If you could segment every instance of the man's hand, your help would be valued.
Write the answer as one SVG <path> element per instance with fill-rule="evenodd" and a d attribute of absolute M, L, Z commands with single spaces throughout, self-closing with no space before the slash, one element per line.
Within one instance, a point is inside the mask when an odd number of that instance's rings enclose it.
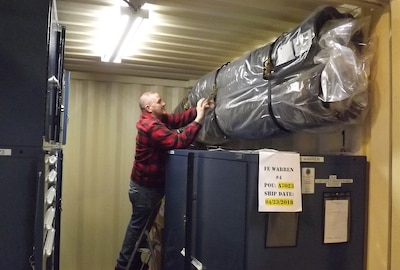
<path fill-rule="evenodd" d="M 212 101 L 210 101 L 205 98 L 201 98 L 197 103 L 196 109 L 197 111 L 197 115 L 195 120 L 196 122 L 201 124 L 204 118 L 205 112 L 208 109 L 214 106 L 214 102 Z"/>

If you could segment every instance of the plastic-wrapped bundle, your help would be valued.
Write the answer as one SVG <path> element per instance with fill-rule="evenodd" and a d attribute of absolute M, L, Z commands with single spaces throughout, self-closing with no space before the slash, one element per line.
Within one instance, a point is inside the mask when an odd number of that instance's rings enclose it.
<path fill-rule="evenodd" d="M 317 10 L 294 30 L 281 36 L 274 42 L 261 47 L 207 75 L 198 81 L 185 100 L 186 106 L 194 106 L 201 97 L 214 97 L 216 104 L 215 108 L 207 113 L 203 128 L 198 137 L 199 141 L 208 144 L 221 144 L 232 139 L 258 139 L 289 132 L 326 126 L 341 123 L 348 123 L 358 118 L 367 105 L 368 69 L 368 55 L 362 54 L 358 46 L 362 38 L 361 29 L 368 21 L 354 19 L 348 14 L 342 14 L 332 7 L 324 7 Z"/>

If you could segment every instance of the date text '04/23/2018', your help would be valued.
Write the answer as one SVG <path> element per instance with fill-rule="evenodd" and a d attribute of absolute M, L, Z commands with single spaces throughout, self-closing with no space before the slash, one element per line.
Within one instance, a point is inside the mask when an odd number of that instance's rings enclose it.
<path fill-rule="evenodd" d="M 271 205 L 278 206 L 293 206 L 294 202 L 293 199 L 289 198 L 266 198 L 265 201 L 265 205 L 266 205 L 273 206 Z"/>

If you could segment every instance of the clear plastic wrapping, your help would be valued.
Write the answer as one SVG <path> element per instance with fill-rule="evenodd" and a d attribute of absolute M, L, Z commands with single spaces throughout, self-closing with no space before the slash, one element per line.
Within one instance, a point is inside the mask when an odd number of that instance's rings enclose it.
<path fill-rule="evenodd" d="M 356 123 L 368 104 L 368 88 L 369 64 L 372 55 L 369 42 L 364 30 L 369 26 L 369 18 L 356 19 L 347 13 L 340 13 L 333 7 L 320 7 L 291 32 L 283 34 L 274 41 L 261 47 L 210 73 L 199 80 L 177 110 L 195 106 L 198 100 L 203 97 L 213 97 L 215 101 L 215 108 L 207 112 L 203 127 L 197 140 L 206 144 L 222 144 L 230 140 L 245 140 L 260 139 L 287 133 L 340 124 Z"/>

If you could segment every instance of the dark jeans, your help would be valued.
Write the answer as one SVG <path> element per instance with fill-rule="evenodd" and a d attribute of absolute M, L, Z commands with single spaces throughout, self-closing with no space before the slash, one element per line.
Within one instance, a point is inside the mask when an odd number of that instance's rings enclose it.
<path fill-rule="evenodd" d="M 153 209 L 161 200 L 164 193 L 164 189 L 146 188 L 141 186 L 130 180 L 129 198 L 132 204 L 132 213 L 131 218 L 127 227 L 126 233 L 118 259 L 116 269 L 120 270 L 133 270 L 140 269 L 140 254 L 137 252 L 130 269 L 126 269 L 136 243 Z"/>

